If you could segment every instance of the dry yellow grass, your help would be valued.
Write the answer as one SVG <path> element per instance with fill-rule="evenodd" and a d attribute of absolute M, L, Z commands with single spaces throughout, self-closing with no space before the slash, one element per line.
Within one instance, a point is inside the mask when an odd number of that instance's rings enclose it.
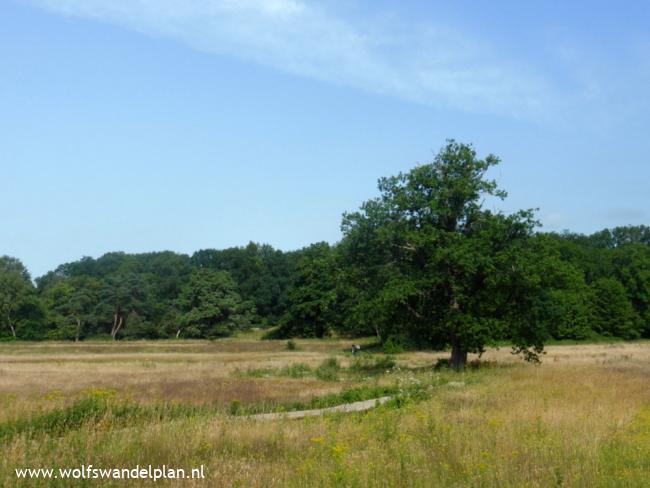
<path fill-rule="evenodd" d="M 144 402 L 168 401 L 200 403 L 228 402 L 235 399 L 244 402 L 264 400 L 279 401 L 298 400 L 339 390 L 350 383 L 334 384 L 313 379 L 269 378 L 233 378 L 233 372 L 259 368 L 278 368 L 299 363 L 315 366 L 332 355 L 342 355 L 348 343 L 333 341 L 301 341 L 299 351 L 287 351 L 284 342 L 276 341 L 224 340 L 226 341 L 157 342 L 151 341 L 138 343 L 104 344 L 37 343 L 0 346 L 0 397 L 9 397 L 23 404 L 36 405 L 41 398 L 73 400 L 81 393 L 93 389 L 113 389 L 121 396 Z M 56 403 L 46 401 L 41 403 L 40 408 L 46 408 Z M 344 364 L 348 360 L 342 356 Z"/>
<path fill-rule="evenodd" d="M 384 407 L 362 414 L 342 415 L 293 421 L 257 422 L 218 413 L 181 419 L 120 425 L 107 423 L 68 431 L 59 436 L 15 436 L 4 442 L 0 470 L 4 486 L 16 486 L 14 467 L 70 467 L 91 463 L 96 466 L 166 465 L 187 468 L 203 464 L 209 477 L 207 481 L 186 480 L 178 486 L 394 486 L 579 487 L 650 486 L 650 343 L 548 347 L 542 366 L 525 365 L 505 349 L 487 351 L 484 358 L 509 367 L 481 369 L 460 374 L 407 370 L 431 365 L 440 354 L 424 352 L 402 354 L 397 357 L 401 370 L 385 377 L 406 382 L 426 382 L 441 374 L 466 383 L 466 387 L 436 387 L 427 400 L 409 403 L 398 409 Z M 72 395 L 90 387 L 109 387 L 148 400 L 133 393 L 141 389 L 161 399 L 180 400 L 185 394 L 190 401 L 237 399 L 252 383 L 260 387 L 250 398 L 305 396 L 342 385 L 306 379 L 232 377 L 234 369 L 274 367 L 300 362 L 314 364 L 345 349 L 347 342 L 299 342 L 300 352 L 285 351 L 283 343 L 263 343 L 264 347 L 232 341 L 234 350 L 200 350 L 213 344 L 166 344 L 164 353 L 155 351 L 156 344 L 139 344 L 140 349 L 120 353 L 113 344 L 103 352 L 85 349 L 57 351 L 57 346 L 24 345 L 19 353 L 0 348 L 0 389 L 6 411 L 32 411 L 57 402 L 56 391 Z M 197 395 L 178 387 L 178 383 L 211 391 Z M 115 481 L 114 486 L 140 486 L 137 481 Z"/>

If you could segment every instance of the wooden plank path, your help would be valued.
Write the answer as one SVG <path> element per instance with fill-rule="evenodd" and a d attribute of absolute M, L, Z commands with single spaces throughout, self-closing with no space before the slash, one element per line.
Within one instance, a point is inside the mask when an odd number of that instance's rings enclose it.
<path fill-rule="evenodd" d="M 244 418 L 255 420 L 297 419 L 306 417 L 323 415 L 324 413 L 355 412 L 365 411 L 387 402 L 392 399 L 391 395 L 379 398 L 339 405 L 332 407 L 310 410 L 295 411 L 258 414 L 247 416 Z"/>

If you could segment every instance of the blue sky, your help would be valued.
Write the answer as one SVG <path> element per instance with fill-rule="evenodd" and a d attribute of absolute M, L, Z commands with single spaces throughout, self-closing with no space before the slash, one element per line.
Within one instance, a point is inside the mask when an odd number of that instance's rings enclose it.
<path fill-rule="evenodd" d="M 61 263 L 114 250 L 137 252 L 169 249 L 189 253 L 201 248 L 240 245 L 252 240 L 291 250 L 318 241 L 338 241 L 340 216 L 376 194 L 376 180 L 429 160 L 447 138 L 473 143 L 480 154 L 495 153 L 504 161 L 492 174 L 511 195 L 499 208 L 506 210 L 537 207 L 545 229 L 587 232 L 617 225 L 650 223 L 650 163 L 647 149 L 650 106 L 650 8 L 648 2 L 562 1 L 476 1 L 300 0 L 6 0 L 0 3 L 0 212 L 0 253 L 20 257 L 36 277 Z"/>

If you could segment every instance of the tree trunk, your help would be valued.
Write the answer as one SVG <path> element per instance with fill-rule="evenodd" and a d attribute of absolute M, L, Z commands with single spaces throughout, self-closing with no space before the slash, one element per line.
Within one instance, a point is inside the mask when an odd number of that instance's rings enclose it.
<path fill-rule="evenodd" d="M 6 319 L 7 323 L 8 324 L 14 338 L 16 338 L 16 333 L 15 328 L 12 322 L 11 314 L 8 310 L 5 315 L 6 315 Z"/>
<path fill-rule="evenodd" d="M 322 324 L 318 323 L 317 322 L 315 329 L 315 334 L 317 338 L 323 338 L 325 334 L 325 328 Z"/>
<path fill-rule="evenodd" d="M 116 317 L 113 329 L 112 329 L 111 333 L 113 340 L 116 340 L 116 336 L 123 324 L 124 320 L 122 315 L 117 316 L 116 314 Z"/>
<path fill-rule="evenodd" d="M 450 362 L 450 367 L 457 371 L 463 371 L 467 362 L 467 352 L 460 345 L 459 341 L 455 340 L 452 345 L 452 350 Z"/>
<path fill-rule="evenodd" d="M 467 360 L 467 351 L 462 346 L 460 341 L 455 332 L 452 335 L 452 350 L 450 362 L 450 367 L 456 371 L 460 371 L 464 370 Z M 457 313 L 460 308 L 458 301 L 452 291 L 451 306 L 453 313 Z"/>
<path fill-rule="evenodd" d="M 180 335 L 182 329 L 179 328 L 176 334 L 176 339 L 178 339 Z"/>
<path fill-rule="evenodd" d="M 110 333 L 114 340 L 114 338 L 117 325 L 118 315 L 116 312 L 114 315 L 114 320 L 112 328 Z"/>
<path fill-rule="evenodd" d="M 81 329 L 81 323 L 80 319 L 77 318 L 76 323 L 77 321 L 77 326 L 75 336 L 75 342 L 78 342 L 79 340 L 80 333 Z"/>

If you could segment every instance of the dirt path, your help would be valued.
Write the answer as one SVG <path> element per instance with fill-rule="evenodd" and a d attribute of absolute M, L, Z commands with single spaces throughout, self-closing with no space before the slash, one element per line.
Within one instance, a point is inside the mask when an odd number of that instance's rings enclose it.
<path fill-rule="evenodd" d="M 358 412 L 371 409 L 386 402 L 393 397 L 388 396 L 378 398 L 345 404 L 332 407 L 320 409 L 297 411 L 270 413 L 251 415 L 247 417 L 248 419 L 259 420 L 272 420 L 285 418 L 290 419 L 297 419 L 312 416 L 318 416 L 326 413 L 345 412 Z"/>

